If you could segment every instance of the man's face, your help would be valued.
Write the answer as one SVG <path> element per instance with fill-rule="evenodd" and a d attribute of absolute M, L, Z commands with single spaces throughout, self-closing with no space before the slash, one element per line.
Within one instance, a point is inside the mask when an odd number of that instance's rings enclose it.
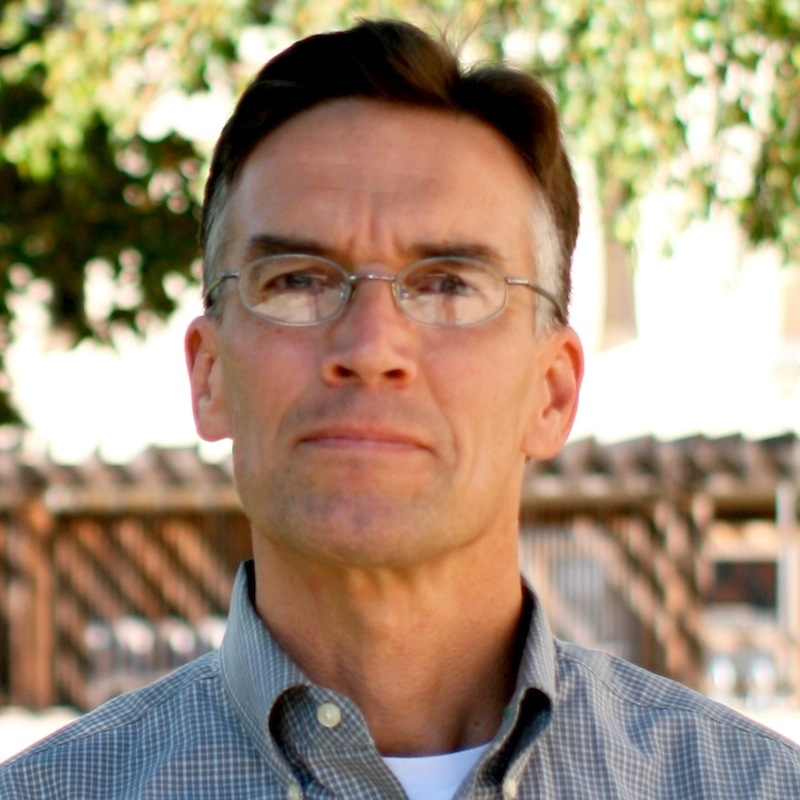
<path fill-rule="evenodd" d="M 437 558 L 481 540 L 516 537 L 521 475 L 525 457 L 551 457 L 562 445 L 573 418 L 581 369 L 580 346 L 570 329 L 535 338 L 535 294 L 513 286 L 505 313 L 484 325 L 463 329 L 436 329 L 413 323 L 397 309 L 388 283 L 361 282 L 345 312 L 331 323 L 296 329 L 263 321 L 245 311 L 234 280 L 225 282 L 219 322 L 200 317 L 188 329 L 187 350 L 198 430 L 207 439 L 231 437 L 237 486 L 255 535 L 275 549 L 326 562 L 368 566 L 405 566 Z M 319 106 L 288 121 L 265 139 L 248 158 L 232 194 L 227 217 L 230 244 L 223 270 L 236 270 L 260 253 L 259 236 L 291 240 L 341 263 L 348 271 L 395 274 L 413 260 L 432 253 L 479 253 L 507 275 L 536 278 L 530 225 L 535 190 L 519 158 L 494 130 L 466 116 L 359 100 L 339 100 Z"/>

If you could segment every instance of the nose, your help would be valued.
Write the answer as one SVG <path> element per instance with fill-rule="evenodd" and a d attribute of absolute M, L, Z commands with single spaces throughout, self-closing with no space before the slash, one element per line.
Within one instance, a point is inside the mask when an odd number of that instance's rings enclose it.
<path fill-rule="evenodd" d="M 324 380 L 330 385 L 356 383 L 368 386 L 404 386 L 411 382 L 417 374 L 420 342 L 420 326 L 405 317 L 395 303 L 390 280 L 356 280 L 353 289 L 353 294 L 345 311 L 328 326 L 328 342 L 322 366 Z"/>

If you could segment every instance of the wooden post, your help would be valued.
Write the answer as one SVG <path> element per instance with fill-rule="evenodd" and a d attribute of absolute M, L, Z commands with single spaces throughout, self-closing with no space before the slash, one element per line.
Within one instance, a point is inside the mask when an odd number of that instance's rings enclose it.
<path fill-rule="evenodd" d="M 776 525 L 781 538 L 780 554 L 778 560 L 778 568 L 776 594 L 779 627 L 783 632 L 787 644 L 789 689 L 794 703 L 800 705 L 800 535 L 797 518 L 798 490 L 793 481 L 780 481 L 776 487 L 775 506 Z"/>
<path fill-rule="evenodd" d="M 39 498 L 27 501 L 20 510 L 19 523 L 15 532 L 14 553 L 18 576 L 13 582 L 9 594 L 10 617 L 9 628 L 9 696 L 11 703 L 39 710 L 54 704 L 56 698 L 54 668 L 55 645 L 54 610 L 54 582 L 52 556 L 53 542 L 53 518 Z"/>

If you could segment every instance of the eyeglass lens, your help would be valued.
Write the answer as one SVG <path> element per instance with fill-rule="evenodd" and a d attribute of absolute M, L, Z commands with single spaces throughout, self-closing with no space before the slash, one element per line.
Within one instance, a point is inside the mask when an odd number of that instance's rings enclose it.
<path fill-rule="evenodd" d="M 439 326 L 465 326 L 485 321 L 500 313 L 506 302 L 506 284 L 504 278 L 491 267 L 480 262 L 461 258 L 439 258 L 425 259 L 409 265 L 395 277 L 364 275 L 350 275 L 338 265 L 320 257 L 290 254 L 264 258 L 249 264 L 241 271 L 239 278 L 243 302 L 252 311 L 271 320 L 290 325 L 310 325 L 332 319 L 343 310 L 356 284 L 364 280 L 391 280 L 397 304 L 408 317 L 420 323 Z"/>

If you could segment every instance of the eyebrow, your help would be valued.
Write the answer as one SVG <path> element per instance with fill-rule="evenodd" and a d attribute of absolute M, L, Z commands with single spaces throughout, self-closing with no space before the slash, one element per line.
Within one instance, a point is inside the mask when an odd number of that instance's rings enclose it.
<path fill-rule="evenodd" d="M 253 236 L 248 240 L 245 251 L 246 260 L 254 260 L 261 257 L 291 253 L 303 253 L 336 258 L 335 248 L 329 247 L 316 240 L 310 238 L 268 233 L 261 233 Z M 409 247 L 409 255 L 413 260 L 435 257 L 449 257 L 466 258 L 484 261 L 497 265 L 501 264 L 506 260 L 496 249 L 484 243 L 478 242 L 444 240 L 439 242 L 419 242 Z"/>
<path fill-rule="evenodd" d="M 417 258 L 438 257 L 452 257 L 465 258 L 484 261 L 494 264 L 499 264 L 505 261 L 503 257 L 496 249 L 485 243 L 465 241 L 445 241 L 429 243 L 419 243 L 412 248 Z"/>
<path fill-rule="evenodd" d="M 307 238 L 265 233 L 250 236 L 245 249 L 245 259 L 248 261 L 267 256 L 291 253 L 304 253 L 314 255 L 325 255 L 330 251 L 318 242 Z"/>

